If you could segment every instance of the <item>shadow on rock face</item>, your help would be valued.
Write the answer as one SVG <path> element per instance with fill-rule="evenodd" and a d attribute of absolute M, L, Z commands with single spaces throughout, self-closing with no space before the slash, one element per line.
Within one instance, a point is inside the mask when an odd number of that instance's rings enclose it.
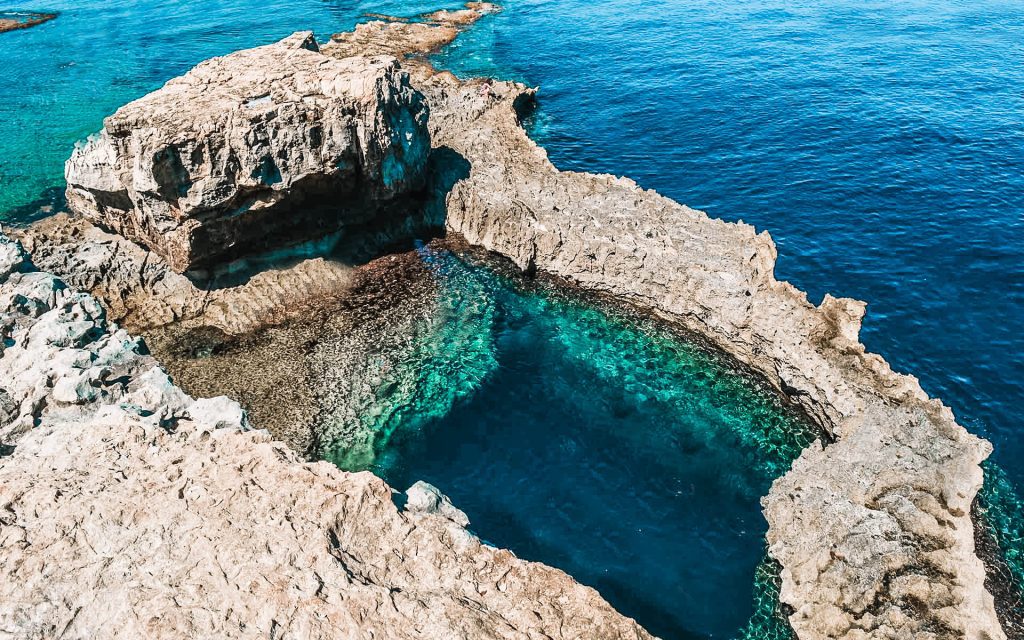
<path fill-rule="evenodd" d="M 365 265 L 384 255 L 412 250 L 416 241 L 426 242 L 443 236 L 447 214 L 447 197 L 456 183 L 470 175 L 470 162 L 450 147 L 440 147 L 431 151 L 427 166 L 426 186 L 418 193 L 395 202 L 370 219 L 324 235 L 318 240 L 289 244 L 286 237 L 276 249 L 266 245 L 263 252 L 210 268 L 190 270 L 184 274 L 198 287 L 213 290 L 236 287 L 246 284 L 253 276 L 268 269 L 286 269 L 304 260 L 320 257 L 353 267 Z M 318 202 L 310 202 L 307 206 L 322 210 L 332 208 L 325 196 Z"/>
<path fill-rule="evenodd" d="M 428 160 L 427 171 L 427 181 L 428 199 L 425 205 L 427 219 L 436 226 L 443 229 L 445 224 L 447 209 L 447 197 L 457 182 L 469 177 L 471 165 L 467 159 L 452 148 L 446 146 L 442 146 L 433 150 Z"/>

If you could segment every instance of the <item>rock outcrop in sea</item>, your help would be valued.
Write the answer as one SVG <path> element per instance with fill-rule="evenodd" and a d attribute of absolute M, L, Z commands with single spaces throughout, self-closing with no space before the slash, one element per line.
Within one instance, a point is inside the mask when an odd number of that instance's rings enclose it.
<path fill-rule="evenodd" d="M 768 233 L 710 218 L 620 177 L 558 171 L 518 122 L 536 91 L 518 83 L 461 79 L 433 68 L 423 57 L 492 7 L 478 4 L 462 13 L 436 15 L 424 22 L 369 22 L 320 46 L 321 58 L 401 61 L 411 89 L 430 107 L 431 179 L 424 220 L 441 210 L 448 233 L 511 258 L 525 272 L 546 271 L 591 291 L 614 296 L 697 332 L 768 380 L 821 427 L 822 439 L 806 450 L 763 500 L 771 555 L 782 565 L 781 597 L 798 638 L 1005 638 L 975 545 L 971 509 L 991 445 L 967 432 L 940 401 L 928 398 L 914 377 L 894 373 L 881 357 L 866 352 L 858 337 L 865 303 L 829 296 L 814 306 L 803 292 L 773 277 L 776 249 Z M 47 602 L 29 612 L 3 605 L 2 624 L 81 625 L 113 601 L 147 633 L 159 616 L 175 616 L 168 638 L 197 633 L 256 634 L 239 620 L 258 620 L 260 632 L 286 631 L 307 637 L 371 629 L 379 637 L 644 637 L 644 632 L 560 572 L 519 561 L 480 544 L 449 518 L 397 512 L 381 480 L 296 461 L 283 447 L 233 429 L 216 439 L 201 428 L 170 430 L 149 424 L 142 415 L 71 430 L 36 424 L 0 464 L 0 508 L 4 554 L 16 548 L 17 560 L 4 563 L 10 593 L 0 594 L 0 602 Z M 171 262 L 75 220 L 21 233 L 38 265 L 95 294 L 140 331 L 165 323 L 206 322 L 214 307 L 190 297 L 188 279 L 170 273 L 213 255 L 153 246 Z M 228 317 L 251 317 L 250 326 L 319 301 L 300 290 L 276 297 L 223 294 Z M 413 504 L 454 507 L 420 486 Z M 86 512 L 83 495 L 96 495 L 110 511 Z M 50 540 L 51 523 L 75 523 L 58 541 Z M 214 613 L 203 607 L 211 596 L 233 604 Z M 285 280 L 310 265 L 304 261 L 272 277 Z M 70 198 L 71 207 L 90 216 L 91 202 Z M 52 543 L 70 562 L 54 565 Z M 140 505 L 136 511 L 116 511 L 114 504 Z M 183 594 L 170 592 L 168 584 L 188 584 Z M 108 214 L 132 216 L 127 205 Z M 154 540 L 164 550 L 150 558 Z"/>
<path fill-rule="evenodd" d="M 30 28 L 50 21 L 57 18 L 58 14 L 54 13 L 28 12 L 10 11 L 0 11 L 0 33 Z"/>
<path fill-rule="evenodd" d="M 104 129 L 75 151 L 66 167 L 68 205 L 77 213 L 155 251 L 175 270 L 181 272 L 327 235 L 386 217 L 386 209 L 409 206 L 400 199 L 421 187 L 430 144 L 426 127 L 427 107 L 393 57 L 357 57 L 341 60 L 321 55 L 311 33 L 297 33 L 281 42 L 208 60 L 154 92 L 123 107 L 105 120 Z"/>

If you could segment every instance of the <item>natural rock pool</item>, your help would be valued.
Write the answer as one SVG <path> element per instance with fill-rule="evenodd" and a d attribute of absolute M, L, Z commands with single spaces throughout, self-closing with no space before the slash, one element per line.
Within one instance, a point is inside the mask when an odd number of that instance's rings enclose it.
<path fill-rule="evenodd" d="M 595 588 L 617 608 L 664 638 L 731 637 L 747 623 L 754 611 L 755 572 L 764 556 L 765 523 L 758 500 L 814 436 L 813 430 L 770 391 L 731 367 L 722 357 L 646 317 L 577 298 L 563 288 L 501 275 L 486 265 L 467 262 L 444 250 L 420 249 L 437 282 L 437 305 L 417 322 L 401 358 L 390 360 L 374 355 L 364 365 L 375 386 L 374 402 L 359 412 L 373 445 L 353 448 L 349 439 L 321 440 L 319 454 L 347 469 L 370 469 L 401 490 L 422 479 L 439 487 L 471 520 L 470 528 L 488 543 L 511 549 L 521 557 L 554 565 Z M 761 609 L 757 632 L 768 633 L 772 603 Z"/>

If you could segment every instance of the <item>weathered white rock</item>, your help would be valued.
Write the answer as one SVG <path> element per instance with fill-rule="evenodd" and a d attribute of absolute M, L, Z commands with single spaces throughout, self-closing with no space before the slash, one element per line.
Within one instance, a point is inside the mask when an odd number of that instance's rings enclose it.
<path fill-rule="evenodd" d="M 301 463 L 288 449 L 260 432 L 201 428 L 183 421 L 174 432 L 153 425 L 137 414 L 112 411 L 74 427 L 47 422 L 22 439 L 13 455 L 0 459 L 0 632 L 18 638 L 274 638 L 302 640 L 322 638 L 423 639 L 475 638 L 631 639 L 650 638 L 633 622 L 618 615 L 597 594 L 560 571 L 518 559 L 510 552 L 487 546 L 447 518 L 435 514 L 398 511 L 390 488 L 370 473 L 348 474 L 327 463 Z"/>
<path fill-rule="evenodd" d="M 377 57 L 340 60 L 321 55 L 311 33 L 298 33 L 278 43 L 211 59 L 156 91 L 125 106 L 106 119 L 104 129 L 75 150 L 66 167 L 68 205 L 74 212 L 155 250 L 178 272 L 293 242 L 321 236 L 340 228 L 372 223 L 401 197 L 420 186 L 430 144 L 426 128 L 427 109 L 393 57 Z"/>
<path fill-rule="evenodd" d="M 33 270 L 20 245 L 0 233 L 0 256 L 6 255 L 7 275 L 0 277 L 0 338 L 5 343 L 0 353 L 0 445 L 16 445 L 27 432 L 44 424 L 81 424 L 111 406 L 130 405 L 165 426 L 182 419 L 202 424 L 247 428 L 246 415 L 237 402 L 224 398 L 196 401 L 173 385 L 166 373 L 147 355 L 141 341 L 108 321 L 103 306 L 90 294 L 72 291 L 53 275 Z M 211 409 L 216 409 L 217 419 L 211 417 Z"/>
<path fill-rule="evenodd" d="M 404 508 L 408 511 L 418 513 L 438 514 L 463 527 L 468 526 L 470 522 L 468 517 L 465 513 L 454 506 L 449 498 L 443 494 L 434 486 L 421 480 L 415 483 L 406 491 L 407 502 Z"/>

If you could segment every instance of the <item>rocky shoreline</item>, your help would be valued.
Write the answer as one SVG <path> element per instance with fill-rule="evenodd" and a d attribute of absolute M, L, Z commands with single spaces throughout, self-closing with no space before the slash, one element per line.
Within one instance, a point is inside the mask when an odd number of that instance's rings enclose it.
<path fill-rule="evenodd" d="M 395 228 L 369 227 L 377 248 L 443 222 L 447 233 L 507 257 L 526 273 L 543 272 L 654 313 L 705 338 L 765 379 L 806 413 L 829 436 L 807 449 L 764 499 L 771 556 L 782 565 L 780 597 L 797 638 L 1005 638 L 978 551 L 971 511 L 991 445 L 965 431 L 941 402 L 927 397 L 914 377 L 894 373 L 881 357 L 867 353 L 858 338 L 865 303 L 828 296 L 817 307 L 791 285 L 774 279 L 775 247 L 769 236 L 743 224 L 728 224 L 644 190 L 628 179 L 558 171 L 520 127 L 520 115 L 536 92 L 522 84 L 456 77 L 434 69 L 424 57 L 495 7 L 477 3 L 463 11 L 434 13 L 417 22 L 376 20 L 317 47 L 325 59 L 395 57 L 430 113 L 426 125 L 433 150 L 421 211 Z M 427 619 L 426 635 L 597 637 L 647 637 L 636 624 L 615 614 L 599 596 L 557 571 L 522 562 L 480 544 L 444 514 L 407 515 L 394 509 L 386 486 L 375 478 L 302 463 L 263 436 L 231 435 L 254 443 L 229 452 L 215 447 L 202 429 L 185 429 L 176 436 L 138 418 L 118 416 L 130 429 L 79 417 L 90 429 L 61 429 L 70 417 L 29 413 L 38 424 L 0 432 L 14 452 L 0 464 L 7 513 L 1 535 L 24 555 L 10 565 L 8 602 L 36 599 L 47 589 L 67 591 L 45 597 L 46 607 L 0 611 L 0 625 L 26 620 L 56 628 L 77 607 L 93 606 L 70 594 L 87 574 L 49 575 L 50 588 L 32 577 L 42 561 L 25 542 L 54 514 L 38 507 L 31 515 L 21 495 L 35 465 L 59 466 L 91 479 L 88 461 L 68 455 L 73 446 L 100 456 L 107 446 L 141 456 L 143 443 L 153 441 L 185 460 L 199 479 L 210 473 L 211 489 L 252 482 L 258 487 L 233 505 L 255 504 L 239 522 L 224 523 L 225 512 L 203 511 L 223 538 L 213 538 L 196 567 L 216 566 L 216 549 L 242 524 L 301 555 L 298 561 L 269 558 L 296 584 L 315 574 L 315 604 L 282 588 L 267 597 L 295 615 L 287 625 L 315 634 L 375 627 L 386 637 L 406 637 L 399 626 Z M 301 251 L 284 267 L 182 275 L 195 262 L 183 246 L 153 253 L 78 219 L 56 218 L 19 233 L 35 265 L 100 298 L 111 317 L 148 336 L 166 358 L 204 332 L 215 348 L 259 331 L 281 331 L 267 342 L 271 351 L 321 337 L 325 324 L 305 323 L 314 333 L 288 333 L 288 319 L 309 318 L 345 300 L 366 303 L 359 265 L 308 257 Z M 329 539 L 327 548 L 293 550 L 294 539 L 267 524 L 290 500 L 308 521 L 302 535 Z M 91 527 L 60 494 L 74 495 L 56 476 L 39 485 L 53 489 L 46 508 Z M 235 619 L 219 620 L 209 612 L 192 612 L 176 628 L 227 634 Z M 238 395 L 265 394 L 298 363 L 285 361 L 262 381 L 237 383 Z M 170 485 L 158 496 L 133 483 L 120 498 L 134 502 L 173 501 Z M 317 514 L 329 497 L 372 506 L 336 511 L 332 523 Z M 118 472 L 151 483 L 148 474 L 174 462 L 161 459 L 136 469 L 124 462 Z M 298 451 L 309 450 L 312 440 L 260 416 Z M 64 541 L 69 558 L 97 558 L 96 550 L 76 539 Z M 264 634 L 280 626 L 243 599 L 238 608 L 256 617 Z M 520 577 L 513 598 L 496 572 L 507 566 Z M 330 600 L 362 586 L 368 595 L 356 606 Z M 412 549 L 430 549 L 423 568 L 409 545 L 410 526 L 423 538 Z M 527 615 L 528 604 L 541 593 L 559 603 Z M 245 566 L 258 550 L 238 547 L 229 562 Z M 313 621 L 326 606 L 339 621 L 333 628 Z M 203 589 L 222 588 L 218 578 L 191 576 Z M 129 567 L 146 560 L 125 540 Z M 260 488 L 257 477 L 281 479 L 281 488 Z M 326 589 L 323 571 L 339 577 L 337 558 L 345 576 Z M 382 522 L 389 535 L 378 538 L 366 528 Z M 315 406 L 308 398 L 287 398 L 288 406 Z M 311 416 L 300 411 L 285 422 L 299 426 Z M 108 477 L 81 486 L 110 490 Z M 323 335 L 344 336 L 352 327 L 339 326 Z M 231 635 L 248 636 L 254 629 L 231 627 Z M 123 611 L 147 610 L 135 599 Z M 446 613 L 440 617 L 426 602 L 437 603 Z M 69 625 L 84 623 L 72 613 Z"/>

